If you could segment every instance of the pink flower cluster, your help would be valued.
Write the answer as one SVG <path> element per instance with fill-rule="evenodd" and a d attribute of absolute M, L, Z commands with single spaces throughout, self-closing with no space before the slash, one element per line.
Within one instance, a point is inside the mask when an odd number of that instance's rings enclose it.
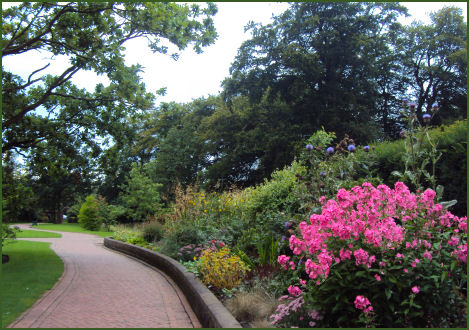
<path fill-rule="evenodd" d="M 355 186 L 349 191 L 341 189 L 337 192 L 336 200 L 326 200 L 323 195 L 319 200 L 322 204 L 322 214 L 313 214 L 310 218 L 310 223 L 303 222 L 299 225 L 301 238 L 292 235 L 289 241 L 291 249 L 294 255 L 306 255 L 305 267 L 307 274 L 319 284 L 321 278 L 327 278 L 333 263 L 339 263 L 353 257 L 356 265 L 364 265 L 369 269 L 376 260 L 376 256 L 370 254 L 363 247 L 378 248 L 384 253 L 401 246 L 404 242 L 407 249 L 418 250 L 424 246 L 426 251 L 420 252 L 422 258 L 432 259 L 431 251 L 432 245 L 428 240 L 417 237 L 406 236 L 405 224 L 423 217 L 428 220 L 424 224 L 426 230 L 436 226 L 450 227 L 454 226 L 458 228 L 456 232 L 447 243 L 455 248 L 453 252 L 462 263 L 467 261 L 467 243 L 461 244 L 457 232 L 462 231 L 467 234 L 467 217 L 459 218 L 444 210 L 440 204 L 434 204 L 435 191 L 429 189 L 418 195 L 412 194 L 404 183 L 396 182 L 393 190 L 385 185 L 380 185 L 376 188 L 366 182 L 359 186 Z M 328 246 L 331 239 L 343 241 L 349 249 L 342 248 L 336 252 Z M 286 270 L 290 258 L 282 254 L 277 259 Z M 417 267 L 420 261 L 417 257 L 411 260 L 411 267 Z M 395 257 L 403 260 L 405 256 L 399 253 Z M 431 239 L 432 235 L 428 232 L 426 238 Z M 358 242 L 362 247 L 354 249 Z"/>
<path fill-rule="evenodd" d="M 277 323 L 283 319 L 287 316 L 290 315 L 291 311 L 295 312 L 304 304 L 304 300 L 303 296 L 300 296 L 296 298 L 292 299 L 287 296 L 283 296 L 278 300 L 282 299 L 282 300 L 286 298 L 292 300 L 287 304 L 280 304 L 277 308 L 274 314 L 271 315 L 270 318 L 273 319 L 271 323 L 273 325 Z"/>
<path fill-rule="evenodd" d="M 367 314 L 373 310 L 373 308 L 370 302 L 366 297 L 359 295 L 357 295 L 355 300 L 354 303 L 356 308 L 362 310 L 363 310 L 363 312 Z"/>

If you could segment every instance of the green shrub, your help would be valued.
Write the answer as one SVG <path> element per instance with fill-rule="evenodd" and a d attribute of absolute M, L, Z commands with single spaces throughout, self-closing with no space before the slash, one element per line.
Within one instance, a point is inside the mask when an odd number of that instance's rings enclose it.
<path fill-rule="evenodd" d="M 145 225 L 144 224 L 142 235 L 145 240 L 150 243 L 158 241 L 163 237 L 163 227 L 160 223 L 156 222 L 152 222 Z"/>
<path fill-rule="evenodd" d="M 138 166 L 134 164 L 127 179 L 128 180 L 126 185 L 122 185 L 123 192 L 120 197 L 124 205 L 128 211 L 127 218 L 135 222 L 143 222 L 153 216 L 160 211 L 162 206 L 159 191 L 162 186 L 161 184 L 154 183 Z"/>
<path fill-rule="evenodd" d="M 7 241 L 5 240 L 8 239 L 12 240 L 16 239 L 16 232 L 6 224 L 2 224 L 1 244 L 2 249 L 4 245 Z"/>
<path fill-rule="evenodd" d="M 74 204 L 68 209 L 66 213 L 67 217 L 67 222 L 70 223 L 77 223 L 78 221 L 78 215 L 83 204 L 83 200 L 82 200 Z"/>
<path fill-rule="evenodd" d="M 109 220 L 111 223 L 111 225 L 117 223 L 122 223 L 131 222 L 129 221 L 128 220 L 128 211 L 124 206 L 120 205 L 113 205 L 111 204 L 107 206 L 108 215 L 107 216 Z"/>
<path fill-rule="evenodd" d="M 466 165 L 467 159 L 467 120 L 462 121 L 458 121 L 450 125 L 434 128 L 429 131 L 430 138 L 435 141 L 437 150 L 443 154 L 436 164 L 436 184 L 444 186 L 443 200 L 458 200 L 457 204 L 450 210 L 455 214 L 461 216 L 466 214 L 467 206 L 467 169 Z M 405 167 L 404 160 L 404 139 L 391 142 L 385 142 L 376 144 L 374 163 L 369 170 L 376 170 L 379 176 L 386 185 L 393 185 L 397 177 L 390 174 L 394 171 L 403 171 Z"/>
<path fill-rule="evenodd" d="M 247 201 L 245 206 L 249 219 L 256 221 L 258 214 L 262 214 L 268 211 L 281 213 L 281 211 L 288 212 L 297 210 L 299 206 L 294 190 L 297 185 L 297 175 L 304 175 L 306 171 L 306 168 L 298 162 L 294 161 L 290 166 L 284 168 L 284 169 L 273 172 L 271 179 L 266 181 L 262 184 L 254 188 L 247 188 L 246 193 Z"/>
<path fill-rule="evenodd" d="M 78 216 L 78 221 L 83 228 L 89 230 L 95 231 L 99 229 L 101 224 L 99 217 L 99 209 L 98 200 L 92 195 L 87 196 L 85 201 L 81 207 Z"/>

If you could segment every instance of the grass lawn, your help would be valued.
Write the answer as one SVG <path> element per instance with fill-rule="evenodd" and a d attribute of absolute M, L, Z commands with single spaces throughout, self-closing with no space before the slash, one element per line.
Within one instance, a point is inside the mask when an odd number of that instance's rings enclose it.
<path fill-rule="evenodd" d="M 10 261 L 2 265 L 1 279 L 1 302 L 2 328 L 7 326 L 35 303 L 37 299 L 41 297 L 44 292 L 52 288 L 65 269 L 63 262 L 49 247 L 50 243 L 41 242 L 19 241 L 15 241 L 4 245 L 2 253 L 9 255 Z"/>
<path fill-rule="evenodd" d="M 78 223 L 50 224 L 45 224 L 39 223 L 37 228 L 40 229 L 51 230 L 68 232 L 72 232 L 90 234 L 97 235 L 103 237 L 108 237 L 113 235 L 113 232 L 99 231 L 91 231 L 83 229 Z"/>
<path fill-rule="evenodd" d="M 58 238 L 62 237 L 62 235 L 58 233 L 54 233 L 45 231 L 25 230 L 21 230 L 21 232 L 16 232 L 16 237 L 19 238 Z"/>

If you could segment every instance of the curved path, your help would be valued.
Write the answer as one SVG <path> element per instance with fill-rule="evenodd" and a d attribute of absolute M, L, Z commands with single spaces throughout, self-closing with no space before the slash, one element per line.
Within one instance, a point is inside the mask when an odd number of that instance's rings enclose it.
<path fill-rule="evenodd" d="M 8 327 L 23 328 L 37 327 L 44 328 L 113 328 L 202 327 L 181 291 L 171 279 L 156 269 L 137 260 L 108 249 L 103 246 L 103 238 L 86 234 L 51 231 L 63 234 L 61 238 L 29 238 L 25 240 L 51 242 L 51 247 L 64 262 L 65 266 L 64 273 L 55 286 L 41 297 L 35 304 Z M 23 229 L 35 229 L 28 225 L 19 225 Z"/>

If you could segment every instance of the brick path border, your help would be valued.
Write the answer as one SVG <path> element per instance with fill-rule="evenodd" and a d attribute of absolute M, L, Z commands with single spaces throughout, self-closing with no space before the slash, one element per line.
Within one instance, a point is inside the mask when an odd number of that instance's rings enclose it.
<path fill-rule="evenodd" d="M 203 327 L 208 328 L 243 328 L 240 324 L 216 297 L 213 293 L 198 280 L 194 274 L 187 271 L 180 263 L 169 257 L 153 251 L 109 238 L 104 238 L 104 247 L 115 250 L 145 262 L 165 272 L 179 287 L 187 299 L 190 305 Z"/>

